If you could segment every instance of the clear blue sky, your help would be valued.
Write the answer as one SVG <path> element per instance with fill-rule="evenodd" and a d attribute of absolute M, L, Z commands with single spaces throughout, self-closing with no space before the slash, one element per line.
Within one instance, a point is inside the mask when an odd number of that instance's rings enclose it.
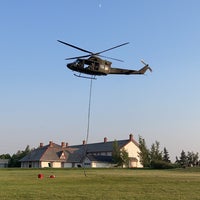
<path fill-rule="evenodd" d="M 0 153 L 14 153 L 18 150 L 23 150 L 26 146 L 37 147 L 41 141 L 46 144 L 51 140 L 57 143 L 64 141 L 73 144 L 81 143 L 86 136 L 89 87 L 90 81 L 74 77 L 73 72 L 66 68 L 66 57 L 82 55 L 83 53 L 57 42 L 57 39 L 65 41 L 94 52 L 103 50 L 125 42 L 130 42 L 130 44 L 106 53 L 103 55 L 124 59 L 124 63 L 113 61 L 113 66 L 134 69 L 139 69 L 142 65 L 139 59 L 144 59 L 153 68 L 153 73 L 147 72 L 146 76 L 115 76 L 99 77 L 93 84 L 91 112 L 91 126 L 89 138 L 89 142 L 100 142 L 106 136 L 108 140 L 121 139 L 126 139 L 131 132 L 137 141 L 140 134 L 150 146 L 157 139 L 161 144 L 161 148 L 166 147 L 170 153 L 171 159 L 180 154 L 181 150 L 199 152 L 200 130 L 200 77 L 200 16 L 199 12 L 200 0 L 170 0 L 166 1 L 158 0 L 122 0 L 91 0 L 27 1 L 23 0 L 13 1 L 1 1 L 0 12 L 0 21 L 1 27 L 0 44 Z"/>

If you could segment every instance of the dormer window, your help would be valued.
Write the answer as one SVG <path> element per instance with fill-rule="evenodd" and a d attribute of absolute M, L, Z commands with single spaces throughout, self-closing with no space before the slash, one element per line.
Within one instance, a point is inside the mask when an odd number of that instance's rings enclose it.
<path fill-rule="evenodd" d="M 64 152 L 62 152 L 60 156 L 60 159 L 66 159 Z"/>

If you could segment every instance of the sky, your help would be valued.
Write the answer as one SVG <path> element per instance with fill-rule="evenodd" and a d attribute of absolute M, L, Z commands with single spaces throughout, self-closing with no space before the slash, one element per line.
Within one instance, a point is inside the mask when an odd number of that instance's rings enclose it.
<path fill-rule="evenodd" d="M 170 0 L 166 1 L 158 0 L 90 0 L 28 1 L 2 0 L 0 8 L 0 22 L 1 26 L 0 51 L 0 154 L 8 153 L 12 154 L 24 149 L 28 144 L 31 148 L 38 147 L 40 142 L 47 144 L 51 141 L 59 144 L 63 141 L 70 145 L 79 144 L 86 138 L 89 94 L 90 80 L 75 77 L 72 71 L 65 67 L 68 61 L 64 58 L 83 55 L 84 53 L 56 41 L 62 40 L 93 52 L 98 52 L 129 41 L 129 44 L 105 53 L 103 55 L 125 60 L 122 62 L 112 61 L 112 66 L 131 69 L 140 69 L 144 65 L 140 62 L 141 58 L 151 66 L 153 73 L 148 72 L 143 76 L 110 75 L 98 77 L 93 83 L 92 90 L 89 143 L 100 142 L 107 136 L 108 141 L 115 140 L 128 139 L 131 132 L 137 142 L 139 135 L 145 139 L 148 147 L 156 141 L 160 141 L 161 149 L 166 147 L 172 160 L 183 150 L 199 152 L 200 130 L 200 81 L 199 77 L 200 71 L 200 16 L 199 12 L 200 0 Z"/>

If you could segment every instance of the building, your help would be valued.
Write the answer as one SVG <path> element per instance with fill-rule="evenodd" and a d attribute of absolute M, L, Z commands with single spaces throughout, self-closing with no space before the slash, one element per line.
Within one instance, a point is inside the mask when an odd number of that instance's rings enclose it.
<path fill-rule="evenodd" d="M 73 167 L 76 165 L 73 163 L 79 164 L 81 161 L 82 156 L 82 152 L 79 149 L 73 148 L 68 147 L 67 143 L 63 142 L 62 141 L 61 145 L 56 144 L 51 141 L 50 140 L 49 144 L 44 146 L 43 143 L 40 143 L 40 146 L 36 149 L 30 152 L 30 153 L 20 160 L 22 169 L 23 168 L 43 168 L 47 167 L 58 168 Z"/>
<path fill-rule="evenodd" d="M 68 143 L 62 142 L 61 145 L 56 144 L 51 141 L 50 140 L 49 144 L 44 146 L 43 143 L 40 143 L 40 146 L 36 149 L 32 151 L 26 156 L 20 160 L 22 168 L 42 168 L 47 167 L 60 168 L 64 168 L 83 167 L 81 166 L 90 167 L 94 168 L 96 167 L 100 168 L 101 167 L 113 167 L 114 165 L 112 157 L 113 145 L 114 141 L 108 141 L 105 136 L 103 142 L 87 144 L 85 141 L 80 145 L 69 146 Z M 121 151 L 123 148 L 128 152 L 129 160 L 129 167 L 142 167 L 138 153 L 140 152 L 138 144 L 134 139 L 132 134 L 130 134 L 129 139 L 125 140 L 117 140 L 118 145 Z"/>
<path fill-rule="evenodd" d="M 9 159 L 0 159 L 0 168 L 7 168 L 8 167 Z"/>

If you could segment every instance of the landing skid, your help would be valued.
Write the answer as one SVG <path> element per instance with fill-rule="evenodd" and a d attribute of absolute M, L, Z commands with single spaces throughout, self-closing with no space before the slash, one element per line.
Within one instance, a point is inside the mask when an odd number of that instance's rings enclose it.
<path fill-rule="evenodd" d="M 80 78 L 82 78 L 91 79 L 96 80 L 96 79 L 95 75 L 87 76 L 82 76 L 80 73 L 79 75 L 75 74 L 73 75 Z"/>

